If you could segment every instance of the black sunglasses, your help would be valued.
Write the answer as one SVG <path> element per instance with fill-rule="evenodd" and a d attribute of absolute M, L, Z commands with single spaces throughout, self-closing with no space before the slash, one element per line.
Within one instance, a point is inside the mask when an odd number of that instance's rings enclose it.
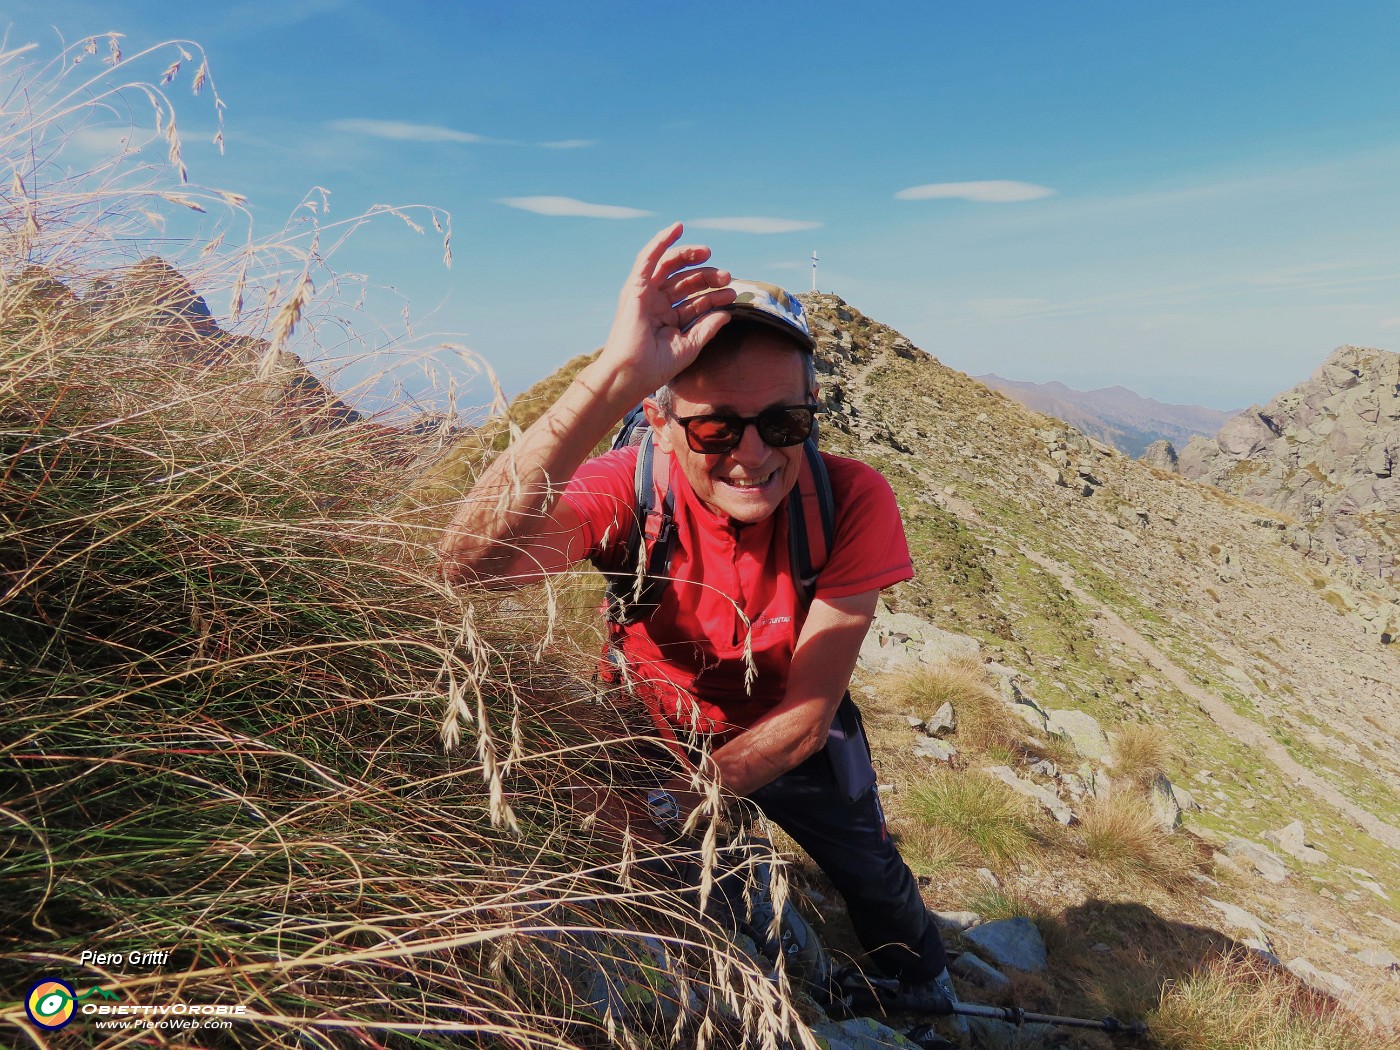
<path fill-rule="evenodd" d="M 802 443 L 811 435 L 817 413 L 827 411 L 821 405 L 794 405 L 768 408 L 753 417 L 743 417 L 733 413 L 714 413 L 671 418 L 684 428 L 690 449 L 699 453 L 713 455 L 728 453 L 739 445 L 748 426 L 755 425 L 762 441 L 772 447 L 788 447 Z"/>

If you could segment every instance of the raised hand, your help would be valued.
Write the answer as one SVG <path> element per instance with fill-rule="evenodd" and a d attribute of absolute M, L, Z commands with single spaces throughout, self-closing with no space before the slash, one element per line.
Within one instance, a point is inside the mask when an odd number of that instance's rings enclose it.
<path fill-rule="evenodd" d="M 448 580 L 524 583 L 562 570 L 585 556 L 578 516 L 557 497 L 592 449 L 613 430 L 624 413 L 689 365 L 730 316 L 717 308 L 735 301 L 728 272 L 704 265 L 711 251 L 703 246 L 675 245 L 683 229 L 679 222 L 657 234 L 638 256 L 620 295 L 612 329 L 601 355 L 576 376 L 562 395 L 518 439 L 479 476 L 469 496 L 461 502 L 439 545 Z"/>
<path fill-rule="evenodd" d="M 696 359 L 701 349 L 729 319 L 728 313 L 715 309 L 733 302 L 736 294 L 728 288 L 730 272 L 703 265 L 712 255 L 708 246 L 675 245 L 684 229 L 678 222 L 660 232 L 640 251 L 620 294 L 612 328 L 599 361 L 642 396 L 664 385 Z"/>

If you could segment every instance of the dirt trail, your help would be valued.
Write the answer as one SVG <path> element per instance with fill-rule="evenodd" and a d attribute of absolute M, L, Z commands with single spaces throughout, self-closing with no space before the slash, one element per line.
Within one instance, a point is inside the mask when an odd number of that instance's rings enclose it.
<path fill-rule="evenodd" d="M 1196 701 L 1204 713 L 1232 738 L 1251 747 L 1270 762 L 1288 779 L 1327 802 L 1377 841 L 1393 849 L 1400 850 L 1400 829 L 1380 819 L 1348 798 L 1324 778 L 1300 764 L 1260 725 L 1237 712 L 1225 702 L 1193 681 L 1189 674 L 1153 643 L 1126 623 L 1110 608 L 1076 585 L 1073 570 L 1039 553 L 1021 548 L 1023 554 L 1031 561 L 1053 575 L 1079 602 L 1097 612 L 1102 629 L 1116 640 L 1133 649 L 1182 693 Z"/>

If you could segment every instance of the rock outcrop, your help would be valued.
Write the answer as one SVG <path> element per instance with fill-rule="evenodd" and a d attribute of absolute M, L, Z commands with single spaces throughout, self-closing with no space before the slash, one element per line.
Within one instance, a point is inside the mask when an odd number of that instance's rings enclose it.
<path fill-rule="evenodd" d="M 1011 967 L 1027 972 L 1038 972 L 1045 969 L 1047 962 L 1046 947 L 1038 928 L 1028 919 L 1020 916 L 978 925 L 964 932 L 962 938 L 997 965 Z"/>
<path fill-rule="evenodd" d="M 1300 523 L 1292 542 L 1324 559 L 1341 559 L 1363 576 L 1391 577 L 1400 551 L 1400 355 L 1371 347 L 1339 346 L 1306 381 L 1278 395 L 1265 406 L 1252 406 L 1229 420 L 1213 439 L 1193 438 L 1179 456 L 1180 473 L 1285 513 Z"/>
<path fill-rule="evenodd" d="M 81 297 L 40 267 L 30 267 L 11 283 L 23 286 L 23 295 L 14 298 L 11 312 L 81 311 L 87 325 L 103 339 L 130 345 L 130 353 L 187 365 L 200 372 L 216 373 L 241 395 L 261 403 L 299 432 L 310 433 L 365 421 L 361 413 L 330 390 L 296 354 L 283 349 L 269 368 L 264 360 L 271 346 L 267 340 L 235 334 L 221 327 L 204 298 L 184 274 L 158 256 L 151 256 L 91 283 Z M 394 428 L 382 427 L 383 437 L 393 437 Z"/>
<path fill-rule="evenodd" d="M 1151 467 L 1170 472 L 1177 472 L 1179 468 L 1179 456 L 1173 444 L 1165 439 L 1160 439 L 1147 446 L 1140 458 L 1143 463 Z"/>

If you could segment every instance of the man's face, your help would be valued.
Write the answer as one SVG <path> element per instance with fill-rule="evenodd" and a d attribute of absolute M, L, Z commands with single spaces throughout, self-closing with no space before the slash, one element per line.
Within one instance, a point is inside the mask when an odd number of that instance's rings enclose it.
<path fill-rule="evenodd" d="M 776 511 L 798 480 L 803 453 L 801 444 L 778 449 L 764 444 L 754 425 L 746 427 L 739 445 L 726 454 L 708 455 L 690 449 L 682 426 L 655 409 L 654 403 L 648 401 L 648 414 L 662 452 L 672 452 L 694 491 L 706 506 L 742 523 L 761 522 Z M 747 418 L 773 407 L 812 403 L 816 392 L 806 390 L 803 352 L 782 335 L 756 331 L 746 336 L 737 352 L 728 354 L 689 372 L 673 386 L 675 418 L 729 411 Z"/>

